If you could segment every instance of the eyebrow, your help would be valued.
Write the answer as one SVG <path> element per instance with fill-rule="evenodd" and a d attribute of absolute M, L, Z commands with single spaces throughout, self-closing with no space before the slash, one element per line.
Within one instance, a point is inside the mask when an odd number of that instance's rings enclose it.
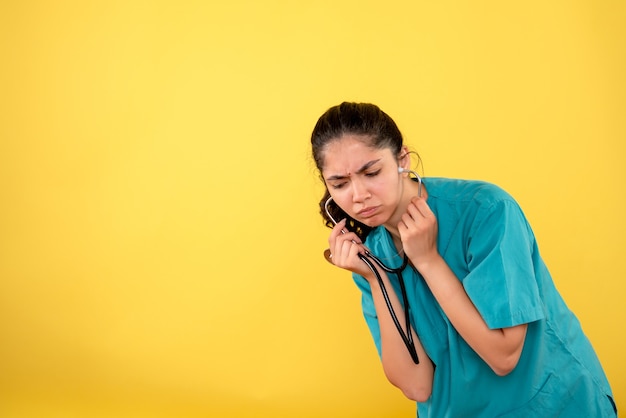
<path fill-rule="evenodd" d="M 355 172 L 355 174 L 361 174 L 372 166 L 380 161 L 382 159 L 377 159 L 368 162 Z M 349 176 L 343 175 L 333 175 L 329 176 L 326 180 L 328 181 L 337 180 L 342 180 L 348 177 Z"/>

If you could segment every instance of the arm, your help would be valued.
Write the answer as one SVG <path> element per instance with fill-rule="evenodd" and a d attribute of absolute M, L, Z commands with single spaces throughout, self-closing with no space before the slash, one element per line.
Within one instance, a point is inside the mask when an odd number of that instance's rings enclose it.
<path fill-rule="evenodd" d="M 467 295 L 461 283 L 442 257 L 439 256 L 428 262 L 415 266 L 421 273 L 433 294 L 457 331 L 468 344 L 490 367 L 498 375 L 503 376 L 511 372 L 516 366 L 522 351 L 526 333 L 527 325 L 525 324 L 508 328 L 494 329 L 489 329 L 487 325 Z"/>
<path fill-rule="evenodd" d="M 527 328 L 526 324 L 500 329 L 490 329 L 468 296 L 462 284 L 438 252 L 436 244 L 437 234 L 437 221 L 424 198 L 414 198 L 403 216 L 398 228 L 405 251 L 415 267 L 422 275 L 440 305 L 457 331 L 468 344 L 492 369 L 495 373 L 502 376 L 508 374 L 515 368 L 522 352 Z"/>
<path fill-rule="evenodd" d="M 383 369 L 388 380 L 402 391 L 407 398 L 419 402 L 424 402 L 431 396 L 434 368 L 415 332 L 410 329 L 419 360 L 419 364 L 414 363 L 400 335 L 397 330 L 387 306 L 380 286 L 373 274 L 369 273 L 366 277 L 371 287 L 374 304 L 378 319 L 380 331 L 382 360 Z M 386 274 L 381 270 L 381 275 L 392 305 L 400 323 L 405 324 L 405 313 L 397 297 Z"/>
<path fill-rule="evenodd" d="M 365 252 L 359 237 L 352 233 L 341 234 L 341 231 L 345 225 L 345 221 L 341 221 L 335 227 L 329 238 L 329 242 L 333 264 L 363 276 L 369 283 L 376 312 L 380 331 L 382 365 L 386 376 L 390 382 L 401 390 L 410 399 L 420 402 L 426 401 L 430 396 L 432 388 L 434 368 L 415 332 L 410 330 L 420 362 L 415 364 L 396 328 L 388 309 L 378 281 L 363 261 L 358 258 L 358 254 Z M 390 300 L 400 323 L 405 324 L 405 314 L 400 302 L 387 276 L 383 271 L 379 271 L 389 295 Z"/>

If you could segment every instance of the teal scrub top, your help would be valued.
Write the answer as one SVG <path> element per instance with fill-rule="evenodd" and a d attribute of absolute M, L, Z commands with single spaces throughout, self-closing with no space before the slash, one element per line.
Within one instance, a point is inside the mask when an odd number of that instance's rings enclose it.
<path fill-rule="evenodd" d="M 428 194 L 428 204 L 438 220 L 438 251 L 462 283 L 468 295 L 491 330 L 528 323 L 524 348 L 516 368 L 506 376 L 498 376 L 468 345 L 456 331 L 418 272 L 410 266 L 403 271 L 408 296 L 411 323 L 435 368 L 432 395 L 426 402 L 416 404 L 419 417 L 601 417 L 615 416 L 610 386 L 598 359 L 579 322 L 560 296 L 539 253 L 534 235 L 521 209 L 511 196 L 497 186 L 484 182 L 425 177 L 424 181 Z M 400 266 L 402 260 L 396 251 L 389 233 L 383 226 L 374 229 L 368 236 L 365 245 L 390 267 Z M 353 278 L 361 291 L 363 312 L 380 356 L 381 352 L 380 332 L 369 284 L 362 276 L 354 274 Z M 391 283 L 398 296 L 400 291 L 397 276 L 390 274 Z"/>

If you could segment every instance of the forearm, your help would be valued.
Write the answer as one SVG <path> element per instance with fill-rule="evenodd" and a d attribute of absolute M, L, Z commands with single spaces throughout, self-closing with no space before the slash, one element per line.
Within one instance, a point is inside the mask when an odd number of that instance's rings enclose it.
<path fill-rule="evenodd" d="M 526 332 L 526 325 L 502 329 L 490 329 L 466 293 L 461 282 L 450 268 L 442 257 L 438 256 L 429 263 L 416 266 L 436 299 L 454 327 L 461 336 L 476 353 L 499 375 L 504 375 L 512 371 L 520 357 Z"/>
<path fill-rule="evenodd" d="M 382 359 L 383 369 L 389 381 L 400 389 L 410 399 L 420 401 L 426 401 L 431 394 L 434 369 L 431 361 L 424 350 L 422 345 L 413 329 L 405 330 L 411 333 L 419 360 L 419 364 L 415 364 L 392 318 L 383 295 L 381 287 L 376 278 L 369 278 L 372 294 L 380 328 Z M 386 275 L 380 272 L 392 306 L 399 322 L 403 327 L 406 322 L 405 312 Z"/>

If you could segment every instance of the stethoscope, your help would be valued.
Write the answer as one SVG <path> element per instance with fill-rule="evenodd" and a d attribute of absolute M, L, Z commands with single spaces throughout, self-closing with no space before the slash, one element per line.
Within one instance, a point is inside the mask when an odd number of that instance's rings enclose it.
<path fill-rule="evenodd" d="M 403 261 L 400 267 L 395 268 L 389 267 L 382 262 L 379 258 L 374 255 L 365 247 L 365 254 L 358 253 L 358 256 L 368 267 L 376 277 L 379 284 L 388 309 L 394 323 L 411 357 L 415 364 L 420 364 L 412 336 L 410 325 L 410 310 L 408 298 L 402 272 L 408 264 L 408 256 L 404 254 Z M 406 333 L 401 325 L 389 298 L 388 292 L 376 265 L 388 273 L 396 274 L 399 282 L 405 309 L 406 329 Z M 422 185 L 422 179 L 415 171 L 404 169 L 399 166 L 398 171 L 400 173 L 407 172 L 414 175 L 418 183 L 418 197 L 421 197 Z M 330 213 L 329 205 L 333 198 L 329 197 L 326 201 L 324 206 L 325 212 L 334 225 L 338 223 Z M 325 249 L 324 254 L 326 260 L 332 263 L 330 249 Z M 345 229 L 340 232 L 345 235 Z"/>

